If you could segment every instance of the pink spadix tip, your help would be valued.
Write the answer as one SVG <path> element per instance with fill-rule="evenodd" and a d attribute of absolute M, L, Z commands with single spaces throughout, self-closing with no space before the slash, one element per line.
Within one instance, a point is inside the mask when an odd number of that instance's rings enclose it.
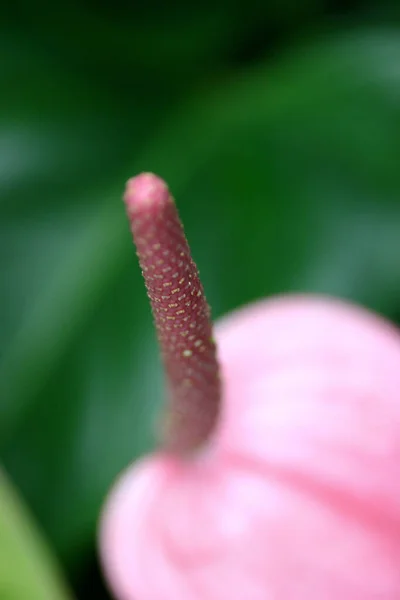
<path fill-rule="evenodd" d="M 152 173 L 143 173 L 129 180 L 126 187 L 125 200 L 132 233 L 152 310 L 163 361 L 168 387 L 168 403 L 167 414 L 162 426 L 163 445 L 174 451 L 185 452 L 193 450 L 205 442 L 214 428 L 218 416 L 221 394 L 219 373 L 209 308 L 199 276 L 198 270 L 192 258 L 175 203 L 164 181 Z"/>
<path fill-rule="evenodd" d="M 128 213 L 132 212 L 135 213 L 151 209 L 155 210 L 159 210 L 168 203 L 170 194 L 166 183 L 159 177 L 151 173 L 143 173 L 130 179 L 127 183 L 124 199 L 127 207 Z"/>

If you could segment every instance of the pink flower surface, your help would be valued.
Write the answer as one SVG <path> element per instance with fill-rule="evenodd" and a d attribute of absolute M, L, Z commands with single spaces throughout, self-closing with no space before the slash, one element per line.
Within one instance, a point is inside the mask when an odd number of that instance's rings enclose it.
<path fill-rule="evenodd" d="M 217 324 L 216 337 L 224 390 L 221 419 L 205 450 L 193 458 L 181 459 L 165 452 L 156 453 L 129 467 L 110 495 L 101 519 L 100 542 L 104 571 L 117 600 L 399 600 L 400 587 L 400 336 L 393 326 L 362 309 L 334 300 L 312 297 L 288 296 L 254 304 L 234 313 Z"/>

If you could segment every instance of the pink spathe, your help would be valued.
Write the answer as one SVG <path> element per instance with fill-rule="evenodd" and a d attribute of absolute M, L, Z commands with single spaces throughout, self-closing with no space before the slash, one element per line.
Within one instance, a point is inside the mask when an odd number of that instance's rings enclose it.
<path fill-rule="evenodd" d="M 400 336 L 393 326 L 366 311 L 335 300 L 288 296 L 252 305 L 229 316 L 217 325 L 216 336 L 224 386 L 221 422 L 204 452 L 195 459 L 184 461 L 164 453 L 155 454 L 134 465 L 121 477 L 108 501 L 102 517 L 101 550 L 106 575 L 117 600 L 398 600 L 400 593 Z"/>

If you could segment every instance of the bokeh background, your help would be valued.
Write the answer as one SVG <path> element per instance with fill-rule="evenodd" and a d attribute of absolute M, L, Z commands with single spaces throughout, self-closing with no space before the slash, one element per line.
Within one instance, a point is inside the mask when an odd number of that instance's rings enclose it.
<path fill-rule="evenodd" d="M 116 1 L 112 0 L 14 0 L 0 8 L 0 455 L 5 474 L 0 481 L 0 597 L 5 600 L 59 600 L 63 597 L 109 599 L 101 575 L 96 552 L 96 529 L 102 502 L 116 475 L 132 460 L 153 447 L 152 420 L 162 401 L 162 378 L 150 314 L 121 199 L 126 178 L 148 169 L 166 178 L 174 194 L 216 318 L 242 304 L 264 296 L 291 291 L 321 292 L 352 299 L 400 322 L 400 3 L 396 0 L 191 0 Z M 65 592 L 58 570 L 73 591 Z"/>

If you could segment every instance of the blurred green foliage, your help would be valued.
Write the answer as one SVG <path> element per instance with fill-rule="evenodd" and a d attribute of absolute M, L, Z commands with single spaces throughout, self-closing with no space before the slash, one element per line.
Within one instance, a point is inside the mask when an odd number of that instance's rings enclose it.
<path fill-rule="evenodd" d="M 31 518 L 3 472 L 0 472 L 0 597 L 4 600 L 15 600 L 26 598 L 33 600 L 68 600 L 72 598 L 60 577 L 59 568 L 45 543 L 43 541 L 35 526 L 32 526 Z"/>
<path fill-rule="evenodd" d="M 263 3 L 220 0 L 187 3 L 156 0 L 138 3 L 85 0 L 16 2 L 0 11 L 0 258 L 1 264 L 0 457 L 81 597 L 97 589 L 97 597 L 106 598 L 95 558 L 95 530 L 103 499 L 118 471 L 152 446 L 152 419 L 162 399 L 162 379 L 149 311 L 121 200 L 125 179 L 145 169 L 166 177 L 177 201 L 215 317 L 256 298 L 287 291 L 316 291 L 353 299 L 400 321 L 400 9 L 398 1 L 269 0 Z M 24 559 L 19 552 L 9 555 L 12 535 L 3 535 L 0 522 L 0 556 L 15 556 L 16 581 L 25 558 L 33 553 L 28 534 Z M 17 585 L 7 598 L 27 600 Z M 0 505 L 10 497 L 0 486 Z"/>

